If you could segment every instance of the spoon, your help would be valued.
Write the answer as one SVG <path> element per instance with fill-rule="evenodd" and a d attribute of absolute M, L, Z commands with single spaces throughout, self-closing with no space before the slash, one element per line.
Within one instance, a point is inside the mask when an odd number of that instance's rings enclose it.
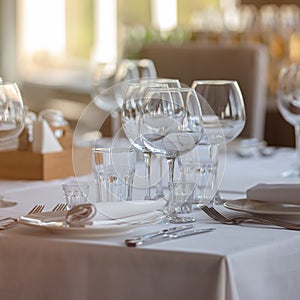
<path fill-rule="evenodd" d="M 13 202 L 5 200 L 4 201 L 4 196 L 2 195 L 0 195 L 0 208 L 9 207 L 11 207 L 17 205 L 17 202 Z"/>

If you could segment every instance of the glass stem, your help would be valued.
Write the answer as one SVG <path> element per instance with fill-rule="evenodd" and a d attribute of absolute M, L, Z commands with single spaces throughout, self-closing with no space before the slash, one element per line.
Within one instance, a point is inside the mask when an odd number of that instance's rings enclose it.
<path fill-rule="evenodd" d="M 175 158 L 167 158 L 169 170 L 169 180 L 168 185 L 170 194 L 169 198 L 168 207 L 168 215 L 172 214 L 174 211 L 174 190 L 174 168 Z"/>
<path fill-rule="evenodd" d="M 118 110 L 116 110 L 111 113 L 111 124 L 112 136 L 115 136 L 120 128 L 120 114 Z"/>
<path fill-rule="evenodd" d="M 300 176 L 300 127 L 299 125 L 295 125 L 295 138 L 296 154 L 296 159 L 297 175 Z"/>
<path fill-rule="evenodd" d="M 146 181 L 147 186 L 146 189 L 145 200 L 150 200 L 151 198 L 151 152 L 144 152 L 144 160 L 146 168 L 146 174 L 145 174 L 147 182 Z"/>
<path fill-rule="evenodd" d="M 156 186 L 156 196 L 159 197 L 163 197 L 163 163 L 162 158 L 161 156 L 157 156 L 157 157 L 159 164 L 159 180 Z"/>

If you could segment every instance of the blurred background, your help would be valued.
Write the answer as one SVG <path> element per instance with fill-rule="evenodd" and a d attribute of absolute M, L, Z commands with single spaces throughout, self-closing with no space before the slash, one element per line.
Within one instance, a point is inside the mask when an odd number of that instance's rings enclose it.
<path fill-rule="evenodd" d="M 276 104 L 276 94 L 278 75 L 282 68 L 293 63 L 300 63 L 300 1 L 266 0 L 94 0 L 0 0 L 0 46 L 1 50 L 0 63 L 0 74 L 5 80 L 16 81 L 19 85 L 25 102 L 31 110 L 37 112 L 46 108 L 60 109 L 74 127 L 85 106 L 92 100 L 93 81 L 104 65 L 114 64 L 125 58 L 135 59 L 140 57 L 142 49 L 153 44 L 175 45 L 179 47 L 186 44 L 209 45 L 216 47 L 243 45 L 259 45 L 267 49 L 268 60 L 265 84 L 266 98 L 258 101 L 266 101 L 266 108 L 264 124 L 264 139 L 271 145 L 294 146 L 294 132 L 292 126 L 283 120 L 278 111 Z M 158 76 L 165 74 L 160 74 L 158 65 Z M 248 73 L 245 65 L 244 72 Z"/>

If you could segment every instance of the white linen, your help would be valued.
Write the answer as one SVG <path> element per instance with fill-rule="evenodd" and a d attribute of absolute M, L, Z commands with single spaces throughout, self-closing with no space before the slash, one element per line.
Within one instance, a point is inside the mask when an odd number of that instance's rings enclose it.
<path fill-rule="evenodd" d="M 298 299 L 300 292 L 300 232 L 271 228 L 267 226 L 250 225 L 234 226 L 218 224 L 200 211 L 192 214 L 203 227 L 216 227 L 214 232 L 144 246 L 140 248 L 125 248 L 124 239 L 174 225 L 158 224 L 137 228 L 125 235 L 96 238 L 77 238 L 57 235 L 21 225 L 7 231 L 0 231 L 0 298 L 8 300 L 70 299 L 75 300 L 89 299 L 162 300 L 168 299 L 179 300 L 186 299 L 233 300 Z M 228 156 L 226 173 L 221 187 L 228 190 L 245 190 L 261 182 L 296 183 L 300 178 L 283 179 L 281 175 L 294 161 L 294 152 L 286 150 L 268 158 L 239 159 L 235 156 Z M 13 191 L 13 183 L 0 182 L 0 186 L 5 191 L 4 196 L 19 203 L 16 207 L 0 209 L 0 215 L 5 216 L 23 214 L 36 203 L 46 204 L 46 209 L 50 209 L 62 199 L 61 182 L 21 182 L 17 190 Z M 219 210 L 228 215 L 234 212 L 218 206 Z M 234 193 L 231 198 L 237 197 Z"/>
<path fill-rule="evenodd" d="M 286 204 L 291 204 L 300 205 L 300 184 L 285 184 L 287 183 L 279 184 L 264 184 L 260 183 L 248 189 L 246 194 L 248 199 L 275 203 Z"/>
<path fill-rule="evenodd" d="M 141 201 L 137 202 L 133 201 L 99 202 L 101 203 L 90 203 L 79 205 L 74 207 L 67 213 L 66 217 L 66 221 L 69 225 L 74 226 L 82 226 L 90 224 L 96 225 L 105 224 L 116 224 L 120 222 L 132 223 L 141 222 L 155 215 L 156 215 L 157 210 L 162 209 L 167 202 L 163 199 L 155 201 Z M 107 222 L 109 221 L 115 221 L 113 222 Z"/>

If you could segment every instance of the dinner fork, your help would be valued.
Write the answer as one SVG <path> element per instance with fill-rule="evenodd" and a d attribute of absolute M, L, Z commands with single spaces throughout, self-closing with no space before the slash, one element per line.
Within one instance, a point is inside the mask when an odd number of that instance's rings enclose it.
<path fill-rule="evenodd" d="M 19 219 L 19 218 L 8 217 L 0 220 L 0 230 L 4 230 L 12 227 L 18 223 Z M 43 205 L 36 205 L 28 212 L 28 216 L 29 215 L 37 213 L 42 212 L 45 206 Z"/>
<path fill-rule="evenodd" d="M 53 212 L 58 211 L 62 211 L 66 210 L 67 206 L 67 204 L 65 203 L 58 203 L 52 210 Z"/>
<path fill-rule="evenodd" d="M 224 224 L 234 225 L 238 225 L 245 222 L 253 222 L 264 225 L 271 225 L 281 227 L 286 229 L 295 230 L 300 230 L 300 224 L 297 224 L 274 219 L 265 217 L 264 218 L 256 216 L 236 216 L 228 218 L 220 213 L 213 207 L 203 206 L 202 209 L 206 214 L 215 220 Z"/>

